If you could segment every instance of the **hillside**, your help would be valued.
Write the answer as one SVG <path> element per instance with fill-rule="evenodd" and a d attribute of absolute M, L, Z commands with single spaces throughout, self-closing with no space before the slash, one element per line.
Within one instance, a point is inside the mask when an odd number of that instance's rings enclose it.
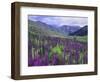
<path fill-rule="evenodd" d="M 49 36 L 53 36 L 66 37 L 70 34 L 74 32 L 75 32 L 81 28 L 78 26 L 74 26 L 64 25 L 60 27 L 58 27 L 53 25 L 49 25 L 40 21 L 34 21 L 28 20 L 28 28 L 29 32 L 37 34 Z"/>
<path fill-rule="evenodd" d="M 88 31 L 88 26 L 87 25 L 83 27 L 75 32 L 74 32 L 70 34 L 71 36 L 74 35 L 79 36 L 83 36 L 87 35 Z"/>

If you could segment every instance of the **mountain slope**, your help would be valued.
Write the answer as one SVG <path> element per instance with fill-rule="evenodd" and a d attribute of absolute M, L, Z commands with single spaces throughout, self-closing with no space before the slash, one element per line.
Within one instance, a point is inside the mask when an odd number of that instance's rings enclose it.
<path fill-rule="evenodd" d="M 87 35 L 88 31 L 88 26 L 87 25 L 83 27 L 75 32 L 71 33 L 70 35 L 83 36 Z"/>
<path fill-rule="evenodd" d="M 76 35 L 78 34 L 74 32 L 77 32 L 80 28 L 80 26 L 73 26 L 67 25 L 63 25 L 59 27 L 54 25 L 49 25 L 40 21 L 34 21 L 28 20 L 28 28 L 29 32 L 36 34 L 48 36 L 52 36 L 61 37 L 67 37 L 70 33 L 72 35 L 76 34 Z"/>
<path fill-rule="evenodd" d="M 36 34 L 48 36 L 59 36 L 63 37 L 63 35 L 61 33 L 56 31 L 58 29 L 53 29 L 56 27 L 53 27 L 44 23 L 43 23 L 39 21 L 34 21 L 28 20 L 28 28 L 29 32 Z"/>
<path fill-rule="evenodd" d="M 74 26 L 64 25 L 60 27 L 59 26 L 59 31 L 64 34 L 66 35 L 70 35 L 69 34 L 74 32 L 80 29 L 80 27 L 78 26 Z"/>

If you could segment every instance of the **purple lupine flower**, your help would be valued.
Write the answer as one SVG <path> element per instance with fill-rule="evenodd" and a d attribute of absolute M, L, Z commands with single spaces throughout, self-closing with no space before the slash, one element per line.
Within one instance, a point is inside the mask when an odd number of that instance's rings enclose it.
<path fill-rule="evenodd" d="M 57 55 L 55 54 L 54 53 L 52 60 L 52 65 L 57 65 L 59 60 Z"/>
<path fill-rule="evenodd" d="M 70 50 L 69 55 L 69 57 L 68 64 L 72 64 L 73 59 L 72 58 L 72 52 Z"/>
<path fill-rule="evenodd" d="M 77 65 L 79 62 L 79 52 L 80 51 L 76 50 L 75 55 L 75 61 Z"/>
<path fill-rule="evenodd" d="M 83 63 L 86 64 L 88 63 L 88 57 L 87 53 L 85 53 L 83 59 Z"/>

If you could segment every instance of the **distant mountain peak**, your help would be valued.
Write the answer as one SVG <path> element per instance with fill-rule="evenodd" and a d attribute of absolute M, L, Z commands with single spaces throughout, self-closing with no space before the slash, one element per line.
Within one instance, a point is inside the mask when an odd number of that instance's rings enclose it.
<path fill-rule="evenodd" d="M 87 35 L 88 33 L 88 25 L 86 25 L 82 27 L 78 30 L 70 34 L 70 35 L 83 36 Z"/>

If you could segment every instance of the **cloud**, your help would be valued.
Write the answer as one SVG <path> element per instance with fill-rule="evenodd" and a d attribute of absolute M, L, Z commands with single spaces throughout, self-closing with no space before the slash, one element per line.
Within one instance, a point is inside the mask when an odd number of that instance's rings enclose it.
<path fill-rule="evenodd" d="M 32 16 L 32 15 L 27 18 L 34 21 L 39 21 L 52 25 L 60 26 L 65 25 L 70 25 L 81 26 L 81 27 L 85 25 L 88 25 L 88 18 L 86 17 L 71 17 L 65 16 L 67 17 L 59 16 Z"/>

